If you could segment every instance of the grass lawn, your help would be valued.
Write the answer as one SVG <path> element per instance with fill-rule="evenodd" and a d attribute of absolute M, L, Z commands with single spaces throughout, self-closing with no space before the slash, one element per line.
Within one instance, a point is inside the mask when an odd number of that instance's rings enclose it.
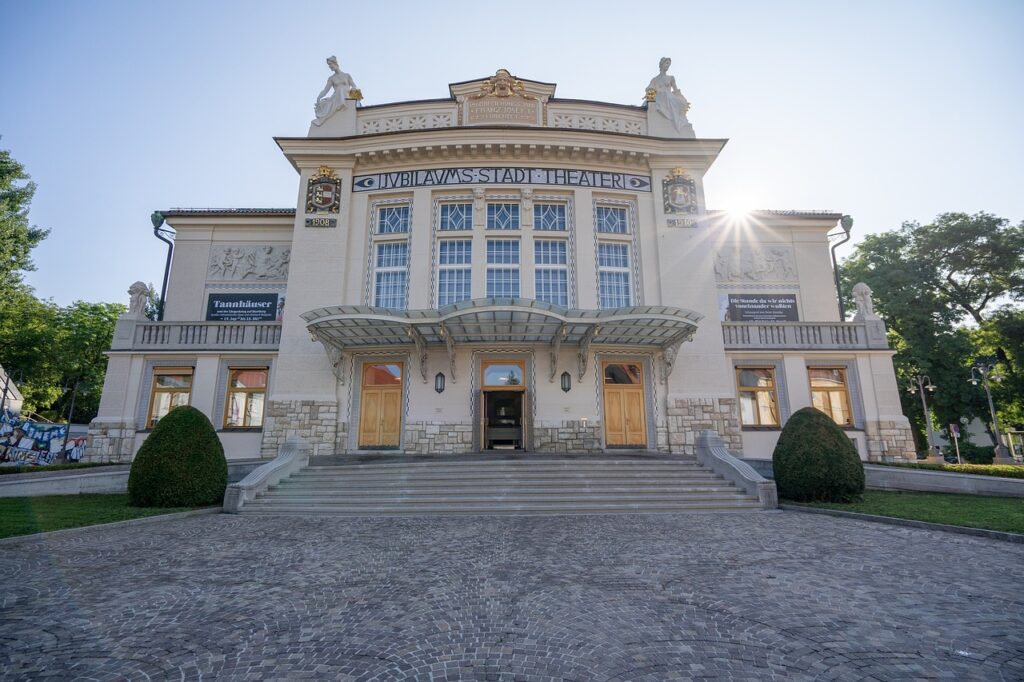
<path fill-rule="evenodd" d="M 137 508 L 128 506 L 127 494 L 81 494 L 48 496 L 0 498 L 0 538 L 30 534 L 40 532 L 120 521 L 189 510 L 193 508 Z"/>
<path fill-rule="evenodd" d="M 953 525 L 1009 532 L 1024 533 L 1024 498 L 996 497 L 956 494 L 917 492 L 865 490 L 863 501 L 849 504 L 835 503 L 799 503 L 808 506 Z"/>

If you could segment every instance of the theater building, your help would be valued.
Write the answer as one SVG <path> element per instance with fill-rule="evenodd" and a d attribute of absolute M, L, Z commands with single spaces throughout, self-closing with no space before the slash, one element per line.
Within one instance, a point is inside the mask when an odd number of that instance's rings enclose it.
<path fill-rule="evenodd" d="M 688 105 L 664 63 L 646 88 L 638 77 L 637 105 L 560 99 L 553 84 L 513 77 L 507 72 L 451 85 L 447 98 L 360 107 L 362 93 L 334 61 L 307 136 L 275 138 L 298 177 L 295 207 L 276 209 L 171 209 L 158 215 L 175 233 L 162 321 L 143 317 L 144 287 L 133 286 L 131 310 L 117 322 L 99 415 L 90 427 L 90 459 L 130 460 L 155 422 L 175 405 L 190 404 L 204 411 L 217 427 L 229 458 L 272 457 L 288 435 L 311 441 L 316 455 L 396 450 L 409 453 L 473 453 L 492 450 L 596 453 L 623 448 L 692 454 L 697 430 L 714 429 L 742 457 L 769 458 L 782 425 L 794 410 L 813 404 L 845 428 L 864 460 L 913 456 L 909 425 L 902 413 L 884 325 L 872 312 L 869 291 L 858 290 L 854 321 L 840 319 L 827 234 L 843 229 L 843 215 L 823 211 L 764 210 L 737 217 L 705 206 L 704 177 L 727 141 L 696 137 L 687 116 Z"/>

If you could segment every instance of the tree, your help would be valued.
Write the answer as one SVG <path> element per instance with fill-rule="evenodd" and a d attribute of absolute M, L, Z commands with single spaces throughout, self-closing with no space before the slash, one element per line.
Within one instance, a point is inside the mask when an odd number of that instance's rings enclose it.
<path fill-rule="evenodd" d="M 33 197 L 36 186 L 30 180 L 23 166 L 10 156 L 10 151 L 0 149 L 0 291 L 6 292 L 22 282 L 22 272 L 35 269 L 30 256 L 31 250 L 49 235 L 49 230 L 31 226 L 28 219 L 29 206 Z"/>
<path fill-rule="evenodd" d="M 938 216 L 932 223 L 922 226 L 915 223 L 904 224 L 903 229 L 909 236 L 910 256 L 916 260 L 926 261 L 934 267 L 936 288 L 949 302 L 963 310 L 979 325 L 983 322 L 983 314 L 988 306 L 1004 297 L 1016 300 L 1024 300 L 1024 222 L 1012 227 L 1008 220 L 983 212 L 972 215 L 961 213 L 945 213 Z"/>
<path fill-rule="evenodd" d="M 109 350 L 116 318 L 127 308 L 120 304 L 76 302 L 62 309 L 51 301 L 39 300 L 25 287 L 16 287 L 6 296 L 0 297 L 0 359 L 6 367 L 20 371 L 26 379 L 20 388 L 25 398 L 25 409 L 37 412 L 49 419 L 58 420 L 65 414 L 71 394 L 63 388 L 77 384 L 75 411 L 72 420 L 80 423 L 91 420 L 98 408 L 106 366 L 105 351 Z"/>
<path fill-rule="evenodd" d="M 928 399 L 938 429 L 963 417 L 986 416 L 988 412 L 984 395 L 968 383 L 972 361 L 985 350 L 979 346 L 979 329 L 962 326 L 965 317 L 989 330 L 986 320 L 996 302 L 1024 299 L 1024 229 L 1010 226 L 1008 221 L 982 212 L 973 216 L 961 213 L 946 213 L 927 225 L 905 222 L 899 230 L 866 236 L 841 266 L 842 285 L 848 297 L 854 284 L 862 280 L 872 288 L 878 312 L 887 321 L 897 375 L 902 385 L 909 386 L 914 375 L 927 375 L 938 388 Z M 904 412 L 916 426 L 915 435 L 919 450 L 924 450 L 924 419 L 919 396 L 903 391 L 901 395 Z M 991 327 L 987 335 L 991 353 L 1007 355 L 992 343 L 1013 331 L 1006 321 Z M 1022 393 L 1014 400 L 1019 404 Z"/>

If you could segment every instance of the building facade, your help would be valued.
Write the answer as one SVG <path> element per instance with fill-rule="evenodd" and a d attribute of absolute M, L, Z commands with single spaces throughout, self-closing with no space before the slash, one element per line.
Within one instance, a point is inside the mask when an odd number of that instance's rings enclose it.
<path fill-rule="evenodd" d="M 809 404 L 826 411 L 846 430 L 864 459 L 913 457 L 910 429 L 902 411 L 883 322 L 871 310 L 870 292 L 860 288 L 854 322 L 840 320 L 827 234 L 841 226 L 841 214 L 809 211 L 757 211 L 741 217 L 706 208 L 703 179 L 727 141 L 696 137 L 686 115 L 689 107 L 663 62 L 636 106 L 556 98 L 554 84 L 515 78 L 501 69 L 493 77 L 452 84 L 448 98 L 360 107 L 361 91 L 330 59 L 331 77 L 317 102 L 308 136 L 275 138 L 300 178 L 294 209 L 173 209 L 158 216 L 176 231 L 162 321 L 143 318 L 144 287 L 133 285 L 131 309 L 117 324 L 99 415 L 90 427 L 90 459 L 131 459 L 155 421 L 176 405 L 190 403 L 211 417 L 231 458 L 273 456 L 288 435 L 309 439 L 316 455 L 395 450 L 413 453 L 468 453 L 498 449 L 543 452 L 597 452 L 624 447 L 692 454 L 698 430 L 716 429 L 736 453 L 767 459 L 789 414 Z"/>

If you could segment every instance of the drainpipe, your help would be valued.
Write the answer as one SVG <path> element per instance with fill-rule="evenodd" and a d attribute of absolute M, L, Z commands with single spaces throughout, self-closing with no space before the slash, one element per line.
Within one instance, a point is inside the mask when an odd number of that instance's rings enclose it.
<path fill-rule="evenodd" d="M 154 211 L 151 216 L 151 220 L 154 228 L 154 234 L 158 239 L 167 244 L 168 248 L 163 279 L 157 318 L 158 322 L 163 320 L 167 286 L 173 250 L 173 241 L 165 237 L 164 234 L 175 234 L 173 230 L 162 227 L 165 221 L 163 215 L 158 211 Z"/>
<path fill-rule="evenodd" d="M 852 217 L 848 215 L 843 215 L 841 219 L 840 223 L 844 232 L 844 238 L 840 241 L 836 242 L 831 248 L 831 255 L 833 267 L 835 285 L 838 299 L 838 307 L 840 322 L 845 321 L 845 307 L 841 288 L 839 268 L 836 257 L 836 248 L 850 240 L 853 221 Z"/>

